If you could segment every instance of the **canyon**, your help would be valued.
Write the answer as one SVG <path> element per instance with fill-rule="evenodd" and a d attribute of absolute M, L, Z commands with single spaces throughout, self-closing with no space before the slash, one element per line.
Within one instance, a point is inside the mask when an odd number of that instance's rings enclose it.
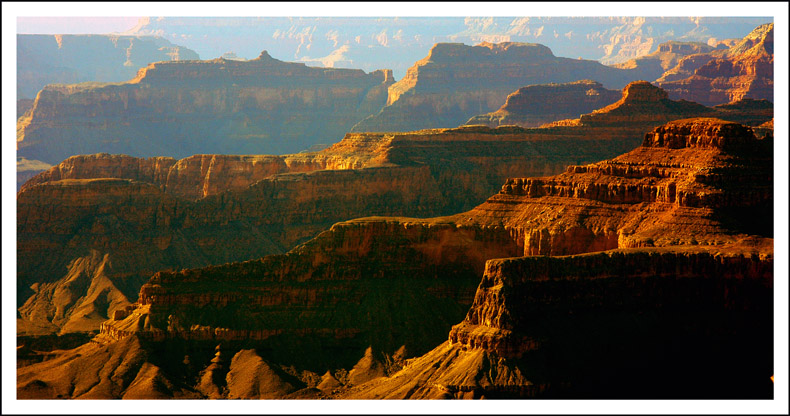
<path fill-rule="evenodd" d="M 338 222 L 364 216 L 382 215 L 427 217 L 452 214 L 473 208 L 497 190 L 505 179 L 525 174 L 539 176 L 561 173 L 568 165 L 598 161 L 628 151 L 641 142 L 644 132 L 669 120 L 698 116 L 718 116 L 757 126 L 772 119 L 772 107 L 748 101 L 722 109 L 668 100 L 662 90 L 644 82 L 631 84 L 622 92 L 622 99 L 603 110 L 554 126 L 535 128 L 469 126 L 404 133 L 348 133 L 343 140 L 322 151 L 279 156 L 197 155 L 179 160 L 166 157 L 141 158 L 103 154 L 74 156 L 29 180 L 17 195 L 18 333 L 24 335 L 79 332 L 97 330 L 101 322 L 136 299 L 141 285 L 157 270 L 177 270 L 251 259 L 285 252 Z"/>
<path fill-rule="evenodd" d="M 380 109 L 386 101 L 387 86 L 394 82 L 391 71 L 383 70 L 366 73 L 360 70 L 307 67 L 303 64 L 278 61 L 263 51 L 257 59 L 246 61 L 230 60 L 155 62 L 139 70 L 136 77 L 123 83 L 86 83 L 70 85 L 48 85 L 37 95 L 32 108 L 17 121 L 17 152 L 19 156 L 52 164 L 58 163 L 71 155 L 101 153 L 121 153 L 139 157 L 167 156 L 181 158 L 196 154 L 214 153 L 235 154 L 278 154 L 299 152 L 317 144 L 335 143 L 358 121 Z"/>
<path fill-rule="evenodd" d="M 556 57 L 549 48 L 538 44 L 506 42 L 496 44 L 484 42 L 474 46 L 459 44 L 436 44 L 427 56 L 413 65 L 403 78 L 389 87 L 386 106 L 380 111 L 355 125 L 351 131 L 404 131 L 436 127 L 451 127 L 464 123 L 494 126 L 511 123 L 525 127 L 532 127 L 563 118 L 574 118 L 593 110 L 595 105 L 606 105 L 611 95 L 601 89 L 621 88 L 629 82 L 639 80 L 653 81 L 668 92 L 671 99 L 690 101 L 710 106 L 725 104 L 747 98 L 773 100 L 773 24 L 765 24 L 756 28 L 729 48 L 723 43 L 712 46 L 703 43 L 671 41 L 663 43 L 653 52 L 613 66 L 605 66 L 593 61 Z M 547 87 L 537 84 L 582 82 L 581 80 L 599 81 L 600 86 L 590 86 L 591 95 L 573 95 L 570 85 Z M 540 106 L 541 101 L 546 99 L 554 105 Z"/>
<path fill-rule="evenodd" d="M 17 39 L 17 100 L 34 99 L 44 86 L 50 84 L 71 84 L 83 82 L 123 82 L 134 78 L 139 68 L 144 67 L 153 62 L 199 59 L 198 54 L 191 49 L 174 44 L 161 37 L 153 36 L 111 35 L 36 35 L 18 34 Z"/>
<path fill-rule="evenodd" d="M 623 88 L 628 82 L 637 80 L 632 71 L 608 67 L 594 61 L 556 57 L 548 47 L 539 44 L 506 42 L 496 44 L 484 42 L 474 46 L 452 43 L 434 45 L 427 56 L 413 65 L 403 78 L 389 87 L 386 105 L 381 111 L 356 124 L 351 131 L 407 131 L 427 128 L 450 127 L 462 124 L 472 116 L 497 109 L 514 90 L 528 85 L 554 83 L 564 83 L 587 79 L 598 81 L 606 88 Z"/>
<path fill-rule="evenodd" d="M 666 90 L 672 99 L 684 99 L 708 105 L 722 104 L 747 98 L 773 100 L 773 23 L 759 26 L 733 46 L 728 49 L 690 55 L 681 59 L 675 67 L 669 70 L 660 78 L 656 80 L 656 84 Z"/>
<path fill-rule="evenodd" d="M 494 112 L 480 115 L 471 118 L 464 124 L 469 125 L 485 125 L 491 127 L 497 127 L 501 125 L 516 125 L 522 127 L 536 127 L 559 120 L 576 118 L 583 114 L 587 114 L 616 102 L 622 96 L 619 91 L 605 89 L 600 83 L 589 80 L 585 80 L 562 84 L 549 84 L 533 85 L 521 88 L 508 95 L 503 106 Z"/>
<path fill-rule="evenodd" d="M 761 398 L 770 397 L 773 230 L 772 134 L 756 137 L 751 127 L 722 119 L 700 117 L 666 122 L 649 130 L 635 149 L 606 161 L 569 166 L 555 176 L 507 178 L 498 193 L 467 212 L 436 218 L 370 217 L 341 222 L 288 252 L 247 261 L 185 270 L 158 271 L 140 289 L 137 302 L 114 311 L 92 342 L 18 369 L 18 394 L 24 398 L 161 398 L 165 397 L 330 398 L 441 398 L 595 397 L 600 382 L 612 382 L 608 397 L 621 398 Z M 630 359 L 648 358 L 654 352 L 659 358 L 640 361 L 640 381 L 627 388 Z M 734 362 L 722 369 L 719 361 L 741 347 L 755 360 Z M 694 375 L 717 368 L 714 375 L 730 369 L 735 378 L 713 377 L 700 387 Z M 580 124 L 597 119 L 593 114 L 575 121 Z M 681 380 L 653 391 L 667 380 Z M 612 378 L 599 375 L 604 368 Z"/>
<path fill-rule="evenodd" d="M 543 17 L 531 16 L 507 17 L 392 17 L 380 16 L 375 17 L 210 17 L 143 17 L 137 26 L 125 33 L 132 35 L 158 35 L 191 48 L 205 58 L 217 57 L 231 50 L 243 58 L 254 58 L 260 51 L 262 41 L 273 55 L 287 57 L 315 66 L 354 67 L 369 71 L 381 68 L 392 68 L 397 79 L 402 78 L 412 62 L 419 60 L 435 42 L 460 42 L 472 45 L 483 41 L 539 43 L 547 46 L 560 56 L 597 60 L 608 66 L 651 53 L 662 43 L 677 39 L 706 43 L 715 43 L 742 37 L 766 19 L 755 17 L 708 17 L 566 16 Z"/>

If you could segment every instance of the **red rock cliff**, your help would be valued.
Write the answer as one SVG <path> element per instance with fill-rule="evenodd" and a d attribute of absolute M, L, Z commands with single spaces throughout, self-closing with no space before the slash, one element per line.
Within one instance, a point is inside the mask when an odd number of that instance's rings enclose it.
<path fill-rule="evenodd" d="M 737 44 L 724 52 L 688 56 L 687 62 L 681 61 L 678 68 L 674 69 L 657 81 L 658 85 L 667 90 L 671 98 L 681 98 L 709 105 L 721 104 L 748 98 L 773 100 L 773 23 L 757 27 Z"/>

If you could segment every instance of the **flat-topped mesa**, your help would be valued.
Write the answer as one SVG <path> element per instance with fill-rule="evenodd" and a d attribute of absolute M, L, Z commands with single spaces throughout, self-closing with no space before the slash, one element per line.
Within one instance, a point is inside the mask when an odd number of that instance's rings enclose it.
<path fill-rule="evenodd" d="M 769 397 L 772 392 L 770 381 L 756 388 L 750 380 L 757 372 L 770 376 L 772 369 L 770 354 L 773 337 L 772 315 L 773 273 L 772 241 L 763 241 L 752 247 L 676 247 L 664 249 L 629 249 L 560 257 L 543 256 L 489 259 L 472 303 L 464 320 L 450 329 L 448 340 L 424 355 L 410 360 L 407 366 L 391 376 L 374 380 L 340 395 L 344 398 L 365 399 L 514 398 L 645 398 L 648 391 L 660 398 L 675 397 L 679 387 L 691 393 L 714 397 Z M 735 350 L 758 358 L 723 368 L 720 363 Z M 717 375 L 709 392 L 693 378 L 701 372 Z M 633 378 L 634 362 L 649 362 L 638 371 L 645 377 Z M 730 378 L 733 372 L 743 377 Z M 605 384 L 598 378 L 604 373 Z"/>
<path fill-rule="evenodd" d="M 664 122 L 681 118 L 696 117 L 715 113 L 715 110 L 696 103 L 681 100 L 677 101 L 670 100 L 666 91 L 646 81 L 635 81 L 627 85 L 623 90 L 622 98 L 615 103 L 580 117 L 580 123 L 584 125 L 615 125 L 619 123 Z"/>
<path fill-rule="evenodd" d="M 501 106 L 508 94 L 524 86 L 541 84 L 574 82 L 579 80 L 594 79 L 607 88 L 620 88 L 633 79 L 629 70 L 608 67 L 593 61 L 556 57 L 546 45 L 507 42 L 496 44 L 488 43 L 472 46 L 456 43 L 449 44 L 441 43 L 435 45 L 427 56 L 410 67 L 403 78 L 389 87 L 387 105 L 378 113 L 356 124 L 352 131 L 410 131 L 422 129 L 454 127 L 463 124 L 474 115 L 494 111 Z"/>
<path fill-rule="evenodd" d="M 112 155 L 104 153 L 72 156 L 46 171 L 42 172 L 29 180 L 21 187 L 20 192 L 38 184 L 68 179 L 116 178 L 129 179 L 150 183 L 156 185 L 164 185 L 167 179 L 170 168 L 176 163 L 175 159 L 168 157 L 137 158 L 124 155 Z"/>
<path fill-rule="evenodd" d="M 265 49 L 257 58 L 247 61 L 229 60 L 218 58 L 212 60 L 198 61 L 156 62 L 140 69 L 137 75 L 130 83 L 144 83 L 155 84 L 179 82 L 212 82 L 230 84 L 237 86 L 246 86 L 261 85 L 272 86 L 280 84 L 291 85 L 295 82 L 346 83 L 350 80 L 358 79 L 364 83 L 372 81 L 382 83 L 393 77 L 384 70 L 375 71 L 369 74 L 359 69 L 345 69 L 309 67 L 302 63 L 281 61 L 271 57 Z"/>
<path fill-rule="evenodd" d="M 620 91 L 606 89 L 598 82 L 590 80 L 582 80 L 570 83 L 534 85 L 521 88 L 510 94 L 501 108 L 495 112 L 476 116 L 466 121 L 467 125 L 481 124 L 493 127 L 504 125 L 517 125 L 523 127 L 535 127 L 558 120 L 578 117 L 582 114 L 587 114 L 617 101 L 622 96 Z"/>
<path fill-rule="evenodd" d="M 658 127 L 650 132 L 646 133 L 642 147 L 664 147 L 672 149 L 687 148 L 709 148 L 727 151 L 743 149 L 755 145 L 756 138 L 752 128 L 734 122 L 730 122 L 712 118 L 693 119 L 672 121 L 663 126 Z"/>
<path fill-rule="evenodd" d="M 159 198 L 177 199 L 175 213 L 167 204 L 157 218 L 170 224 L 160 242 L 143 248 L 150 251 L 142 253 L 161 269 L 203 266 L 206 261 L 239 261 L 285 251 L 339 221 L 370 215 L 400 215 L 426 217 L 463 212 L 479 204 L 498 191 L 507 179 L 523 175 L 539 177 L 562 173 L 567 167 L 606 159 L 640 146 L 646 131 L 660 123 L 653 121 L 614 125 L 538 128 L 469 126 L 398 133 L 349 133 L 339 142 L 321 151 L 278 156 L 256 155 L 195 155 L 176 161 L 169 159 L 168 168 L 142 175 L 139 167 L 151 163 L 124 156 L 98 156 L 96 169 L 88 167 L 91 156 L 82 157 L 84 168 L 69 167 L 73 160 L 32 181 L 20 196 L 47 182 L 111 175 L 150 183 L 162 192 Z M 24 258 L 18 256 L 19 274 L 31 282 L 60 279 L 76 244 L 82 250 L 103 250 L 130 237 L 114 235 L 112 230 L 99 223 L 94 230 L 80 225 L 104 221 L 95 217 L 97 212 L 112 213 L 116 202 L 98 198 L 85 201 L 86 209 L 59 214 L 33 234 L 26 218 L 39 218 L 52 212 L 52 207 L 77 196 L 79 190 L 63 186 L 57 195 L 44 188 L 20 199 L 19 212 L 18 245 L 24 249 Z M 598 172 L 624 176 L 632 182 L 595 181 L 595 174 L 555 177 L 536 188 L 540 193 L 552 192 L 589 198 L 570 200 L 572 204 L 582 205 L 603 201 L 636 204 L 656 199 L 674 202 L 681 187 L 673 182 L 675 177 L 689 177 L 688 172 L 678 168 L 679 159 L 645 165 L 636 158 L 597 166 Z M 583 236 L 564 237 L 568 249 L 580 250 L 594 246 L 604 249 L 618 246 L 618 234 L 613 230 L 595 228 L 593 233 L 601 238 L 588 245 Z M 52 258 L 54 252 L 61 253 L 56 265 L 42 267 L 39 259 L 45 253 Z M 733 184 L 753 177 L 746 175 L 717 175 Z M 124 250 L 112 250 L 113 264 L 129 258 Z M 513 198 L 526 192 L 523 181 L 517 186 L 509 182 Z M 139 224 L 129 224 L 145 234 L 155 233 L 143 219 Z M 134 206 L 137 196 L 131 192 L 121 204 Z M 717 177 L 703 170 L 695 174 L 710 181 Z M 132 262 L 124 271 L 137 271 L 137 265 Z M 551 249 L 532 244 L 530 250 Z M 538 232 L 532 240 L 540 242 L 542 233 Z M 756 119 L 760 124 L 770 119 L 762 116 Z M 516 232 L 526 228 L 514 223 Z M 178 257 L 166 253 L 185 252 Z M 692 200 L 680 197 L 687 206 Z M 588 165 L 573 169 L 594 169 Z M 704 159 L 697 165 L 705 169 Z M 521 234 L 519 245 L 527 238 Z M 762 188 L 751 186 L 762 194 Z"/>
<path fill-rule="evenodd" d="M 476 47 L 488 48 L 493 55 L 499 55 L 504 57 L 527 58 L 554 57 L 554 55 L 551 50 L 547 46 L 535 43 L 513 42 L 504 42 L 498 43 L 482 42 L 474 46 Z"/>
<path fill-rule="evenodd" d="M 379 70 L 369 73 L 357 69 L 320 68 L 276 60 L 266 53 L 257 59 L 245 61 L 218 59 L 202 61 L 155 62 L 142 69 L 134 80 L 118 84 L 90 83 L 67 85 L 50 85 L 39 92 L 32 109 L 19 119 L 17 127 L 17 148 L 20 156 L 53 164 L 75 154 L 120 153 L 138 157 L 165 156 L 182 158 L 195 154 L 283 154 L 299 152 L 316 144 L 336 142 L 356 123 L 381 109 L 387 100 L 387 89 L 394 81 L 391 71 Z"/>
<path fill-rule="evenodd" d="M 689 42 L 669 41 L 659 45 L 658 52 L 679 53 L 687 55 L 693 54 L 711 52 L 714 48 L 711 46 L 703 43 L 695 42 Z"/>
<path fill-rule="evenodd" d="M 470 349 L 481 349 L 508 358 L 516 358 L 541 347 L 541 334 L 530 330 L 536 318 L 554 314 L 548 308 L 562 308 L 571 305 L 554 301 L 569 295 L 557 289 L 561 285 L 573 286 L 571 282 L 597 281 L 618 285 L 627 280 L 653 281 L 649 284 L 638 284 L 634 289 L 633 298 L 638 300 L 629 303 L 628 307 L 636 307 L 641 302 L 660 301 L 661 294 L 651 293 L 651 288 L 662 286 L 660 279 L 705 279 L 711 276 L 731 282 L 749 280 L 767 288 L 772 287 L 773 267 L 772 255 L 764 254 L 745 256 L 710 253 L 703 249 L 695 251 L 614 251 L 565 257 L 531 257 L 489 260 L 473 302 L 463 322 L 453 327 L 449 335 L 450 343 L 464 346 Z M 567 302 L 573 303 L 573 308 L 607 304 L 604 298 L 617 296 L 607 295 L 605 290 L 586 292 L 579 291 L 577 296 L 568 297 Z M 672 292 L 673 301 L 679 303 L 695 303 L 699 293 L 692 292 Z M 739 297 L 738 302 L 745 304 L 747 299 Z M 528 290 L 530 296 L 518 296 Z"/>
<path fill-rule="evenodd" d="M 545 196 L 588 199 L 613 204 L 668 203 L 679 206 L 716 208 L 749 206 L 753 203 L 759 205 L 772 198 L 770 190 L 770 173 L 760 162 L 770 156 L 770 144 L 756 138 L 751 127 L 712 118 L 696 118 L 670 122 L 647 133 L 641 147 L 613 159 L 583 166 L 569 166 L 564 174 L 545 178 L 511 178 L 506 181 L 499 194 L 524 196 L 528 198 L 539 198 Z"/>

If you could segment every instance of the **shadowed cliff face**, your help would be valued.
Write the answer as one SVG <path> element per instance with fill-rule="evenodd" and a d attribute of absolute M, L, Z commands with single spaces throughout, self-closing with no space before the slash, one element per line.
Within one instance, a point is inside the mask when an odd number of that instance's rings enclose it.
<path fill-rule="evenodd" d="M 672 102 L 648 83 L 635 83 L 625 89 L 623 100 L 617 105 L 577 120 L 576 125 L 529 129 L 473 127 L 403 133 L 350 133 L 340 142 L 320 152 L 278 156 L 197 155 L 180 160 L 162 157 L 144 159 L 104 154 L 72 157 L 27 182 L 18 196 L 18 300 L 20 307 L 19 333 L 28 334 L 90 330 L 137 298 L 140 285 L 157 270 L 196 267 L 252 259 L 285 251 L 325 230 L 336 222 L 369 215 L 422 216 L 446 215 L 470 209 L 498 190 L 507 177 L 554 174 L 575 163 L 601 160 L 640 144 L 645 130 L 665 120 L 698 114 L 737 115 L 760 122 L 770 118 L 770 110 L 751 111 L 749 105 L 715 111 L 702 106 Z M 608 247 L 610 236 L 599 236 L 601 249 Z"/>
<path fill-rule="evenodd" d="M 17 35 L 17 98 L 35 98 L 38 92 L 47 84 L 62 83 L 73 83 L 90 81 L 107 82 L 120 82 L 132 79 L 140 68 L 153 62 L 198 59 L 197 53 L 185 47 L 172 44 L 163 38 L 155 36 L 83 35 Z"/>
<path fill-rule="evenodd" d="M 201 391 L 200 372 L 209 364 L 208 346 L 221 342 L 241 358 L 259 362 L 245 350 L 253 346 L 267 367 L 294 368 L 306 387 L 320 384 L 308 374 L 324 374 L 346 387 L 345 397 L 586 397 L 600 393 L 600 382 L 627 388 L 631 359 L 641 363 L 645 381 L 606 397 L 765 397 L 763 385 L 752 380 L 770 368 L 770 359 L 731 368 L 745 381 L 723 386 L 717 379 L 698 391 L 692 381 L 675 383 L 679 390 L 653 389 L 678 374 L 685 381 L 698 371 L 714 371 L 721 358 L 744 346 L 754 356 L 771 357 L 767 317 L 771 313 L 772 251 L 772 148 L 770 140 L 757 140 L 749 127 L 714 119 L 692 119 L 668 123 L 646 134 L 641 147 L 608 161 L 570 168 L 553 177 L 508 180 L 499 193 L 468 213 L 433 219 L 368 218 L 341 223 L 287 254 L 241 263 L 157 274 L 141 289 L 138 303 L 115 313 L 112 319 L 103 323 L 98 341 L 111 346 L 139 339 L 158 351 L 168 344 L 177 356 L 190 347 L 206 356 L 196 370 L 182 364 L 153 362 L 169 380 L 193 377 L 178 393 Z M 399 345 L 406 345 L 410 356 L 422 354 L 441 342 L 436 333 L 450 334 L 450 341 L 422 357 L 390 368 L 388 378 L 357 378 L 357 384 L 338 379 L 337 368 L 365 370 L 368 375 L 381 374 L 375 361 L 395 357 Z M 44 391 L 53 385 L 40 377 L 46 362 L 25 367 L 19 388 Z M 618 251 L 588 256 L 486 260 L 532 254 L 559 256 L 614 249 Z M 453 322 L 462 322 L 464 308 L 479 281 L 477 293 L 463 323 L 449 330 Z M 268 385 L 295 385 L 281 375 Z M 380 353 L 362 353 L 369 346 Z"/>
<path fill-rule="evenodd" d="M 388 378 L 379 378 L 341 393 L 340 398 L 386 399 L 511 398 L 594 399 L 752 399 L 773 397 L 772 373 L 773 259 L 758 247 L 740 247 L 733 252 L 720 248 L 673 248 L 666 250 L 618 250 L 601 253 L 563 257 L 532 257 L 490 260 L 466 318 L 451 329 L 448 340 L 423 356 L 410 360 L 404 369 Z"/>
<path fill-rule="evenodd" d="M 680 61 L 676 67 L 669 70 L 656 83 L 666 90 L 672 98 L 689 100 L 708 105 L 722 104 L 747 98 L 773 100 L 773 23 L 757 27 L 737 44 L 726 50 L 688 56 Z"/>
<path fill-rule="evenodd" d="M 101 152 L 122 153 L 138 156 L 168 156 L 180 158 L 199 153 L 276 154 L 300 151 L 318 143 L 332 143 L 344 135 L 355 123 L 380 109 L 385 103 L 387 86 L 394 82 L 390 71 L 380 70 L 368 74 L 360 70 L 307 67 L 303 64 L 281 62 L 272 58 L 264 51 L 259 58 L 249 61 L 230 60 L 158 62 L 141 69 L 135 79 L 121 84 L 85 84 L 49 86 L 39 93 L 30 113 L 18 121 L 17 138 L 19 156 L 55 163 L 72 155 Z"/>

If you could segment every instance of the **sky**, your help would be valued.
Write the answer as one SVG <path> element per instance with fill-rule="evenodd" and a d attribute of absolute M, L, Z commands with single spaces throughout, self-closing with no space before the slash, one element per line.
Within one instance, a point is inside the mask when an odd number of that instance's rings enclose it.
<path fill-rule="evenodd" d="M 17 18 L 17 34 L 96 34 L 117 33 L 126 31 L 134 27 L 137 23 L 140 17 L 70 17 L 66 18 L 62 17 L 20 17 Z"/>
<path fill-rule="evenodd" d="M 330 3 L 310 4 L 257 2 L 245 3 L 192 3 L 167 3 L 146 2 L 133 4 L 135 14 L 174 16 L 312 15 L 317 16 L 360 15 L 375 16 L 396 14 L 400 16 L 531 15 L 667 15 L 774 15 L 776 26 L 777 58 L 775 72 L 777 106 L 776 137 L 788 137 L 787 108 L 787 35 L 788 23 L 787 5 L 780 3 L 755 3 L 747 7 L 742 3 L 701 3 L 697 2 L 660 4 L 635 2 L 617 3 L 479 3 L 471 2 L 410 5 L 372 2 L 341 5 Z M 738 401 L 728 402 L 706 401 L 647 401 L 636 403 L 625 401 L 580 401 L 569 403 L 545 401 L 510 403 L 449 403 L 437 401 L 418 403 L 387 403 L 385 407 L 375 407 L 371 403 L 325 402 L 318 403 L 268 402 L 264 408 L 261 403 L 250 402 L 246 408 L 237 406 L 245 403 L 211 402 L 189 407 L 185 402 L 152 402 L 147 410 L 158 413 L 178 412 L 210 413 L 234 411 L 243 413 L 278 412 L 352 413 L 359 412 L 481 413 L 496 411 L 504 413 L 560 413 L 575 412 L 597 414 L 633 413 L 637 410 L 661 413 L 775 413 L 781 408 L 768 401 Z M 15 119 L 15 33 L 74 34 L 123 32 L 135 26 L 139 17 L 122 17 L 119 11 L 128 10 L 130 3 L 43 3 L 3 2 L 3 138 L 14 134 Z M 3 413 L 42 413 L 41 402 L 15 402 L 15 333 L 14 312 L 6 314 L 6 306 L 15 304 L 13 282 L 10 291 L 3 290 L 3 357 L 2 390 L 4 400 Z M 15 275 L 15 178 L 14 141 L 4 140 L 2 166 L 2 216 L 3 276 Z M 778 141 L 775 186 L 781 193 L 777 203 L 778 211 L 776 228 L 780 234 L 776 241 L 775 252 L 784 254 L 776 257 L 777 276 L 787 276 L 788 265 L 787 210 L 787 142 Z M 88 408 L 83 401 L 53 401 L 43 413 L 95 413 L 118 412 L 119 408 L 100 407 L 98 402 Z M 779 365 L 777 386 L 787 387 L 786 357 L 781 358 L 783 365 Z M 776 279 L 777 293 L 786 296 L 787 279 Z M 139 403 L 127 403 L 124 407 L 134 413 L 141 408 Z M 778 388 L 785 407 L 787 403 L 786 389 Z M 66 19 L 51 17 L 24 17 L 42 15 L 70 17 Z M 77 17 L 92 14 L 117 17 Z M 786 329 L 782 347 L 787 350 Z"/>

